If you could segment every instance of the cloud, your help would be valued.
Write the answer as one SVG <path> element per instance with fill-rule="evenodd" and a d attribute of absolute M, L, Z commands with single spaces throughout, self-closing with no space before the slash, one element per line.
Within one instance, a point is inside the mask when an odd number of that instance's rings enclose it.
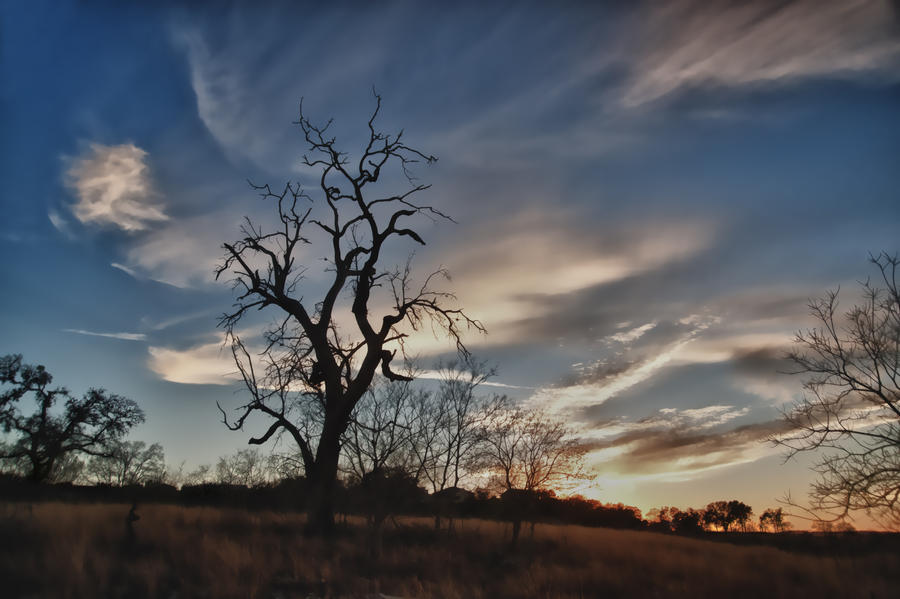
<path fill-rule="evenodd" d="M 47 215 L 52 225 L 61 233 L 68 238 L 72 239 L 73 235 L 70 224 L 55 208 L 50 208 Z"/>
<path fill-rule="evenodd" d="M 378 10 L 341 9 L 315 14 L 305 10 L 302 19 L 317 23 L 299 37 L 284 27 L 284 9 L 249 11 L 237 6 L 227 25 L 210 28 L 201 23 L 178 23 L 171 28 L 173 43 L 185 52 L 200 119 L 229 157 L 250 160 L 258 166 L 274 172 L 290 171 L 297 166 L 305 145 L 297 144 L 297 129 L 290 124 L 297 119 L 299 102 L 304 95 L 317 94 L 313 102 L 323 101 L 331 110 L 352 94 L 341 92 L 364 93 L 369 83 L 359 86 L 359 81 L 379 81 L 376 74 L 385 62 L 383 54 L 385 32 L 400 27 L 391 17 L 392 11 Z M 246 36 L 247 27 L 270 31 L 273 35 L 262 38 Z M 351 57 L 346 49 L 364 45 L 365 51 L 351 50 Z M 320 52 L 325 45 L 334 48 L 334 52 Z M 327 90 L 328 98 L 320 97 Z"/>
<path fill-rule="evenodd" d="M 623 332 L 614 334 L 609 336 L 609 340 L 621 343 L 630 343 L 640 338 L 647 332 L 653 329 L 658 324 L 654 321 L 631 329 Z"/>
<path fill-rule="evenodd" d="M 165 226 L 149 232 L 131 245 L 126 252 L 125 265 L 115 266 L 132 274 L 137 274 L 181 288 L 195 287 L 213 283 L 215 279 L 214 269 L 222 260 L 222 243 L 233 237 L 228 231 L 236 232 L 241 218 L 231 211 L 220 211 L 180 218 L 169 222 Z"/>
<path fill-rule="evenodd" d="M 550 328 L 543 334 L 538 330 L 548 315 L 558 310 L 557 300 L 581 291 L 652 272 L 665 266 L 686 261 L 711 246 L 715 236 L 715 225 L 703 221 L 619 223 L 615 230 L 586 229 L 577 214 L 539 209 L 523 209 L 515 216 L 503 215 L 485 222 L 465 233 L 454 247 L 440 252 L 440 258 L 454 275 L 454 292 L 468 312 L 485 323 L 491 333 L 485 342 L 492 344 L 513 342 L 519 339 L 555 338 L 558 332 Z M 586 320 L 581 320 L 578 326 L 583 330 Z"/>
<path fill-rule="evenodd" d="M 146 335 L 141 333 L 127 333 L 123 332 L 115 333 L 107 333 L 95 332 L 79 329 L 63 329 L 64 332 L 79 334 L 83 335 L 94 336 L 124 340 L 135 341 L 143 341 L 146 339 Z"/>
<path fill-rule="evenodd" d="M 111 262 L 110 266 L 119 270 L 137 279 L 139 276 L 134 270 L 126 266 L 116 262 Z"/>
<path fill-rule="evenodd" d="M 529 399 L 531 403 L 545 407 L 555 412 L 569 414 L 581 412 L 586 408 L 599 405 L 635 386 L 649 380 L 668 365 L 685 362 L 684 354 L 687 348 L 705 330 L 720 321 L 716 316 L 691 315 L 676 323 L 656 324 L 652 327 L 638 327 L 648 331 L 659 327 L 657 338 L 646 340 L 646 345 L 635 347 L 628 346 L 587 365 L 579 364 L 576 370 L 559 385 L 540 389 Z M 621 345 L 620 334 L 613 334 L 609 339 Z M 640 339 L 643 335 L 634 335 L 634 340 Z"/>
<path fill-rule="evenodd" d="M 636 422 L 613 424 L 613 435 L 604 435 L 603 428 L 598 429 L 597 440 L 589 447 L 588 462 L 608 476 L 613 473 L 620 478 L 635 478 L 644 480 L 675 481 L 689 480 L 710 471 L 754 461 L 781 451 L 766 442 L 772 436 L 784 433 L 789 427 L 781 420 L 772 420 L 743 425 L 722 432 L 709 430 L 746 415 L 750 409 L 721 405 L 715 405 L 693 410 L 662 409 L 657 416 Z"/>
<path fill-rule="evenodd" d="M 427 380 L 444 380 L 449 373 L 445 371 L 431 370 L 424 370 L 415 372 L 415 378 L 418 380 L 422 379 Z M 533 389 L 533 387 L 529 387 L 509 384 L 490 380 L 486 380 L 479 383 L 479 386 L 488 387 L 492 387 L 508 389 Z M 454 376 L 459 376 L 463 379 L 467 378 L 468 373 L 461 371 L 454 371 Z"/>
<path fill-rule="evenodd" d="M 220 336 L 219 340 L 182 350 L 153 346 L 148 348 L 150 357 L 148 363 L 149 368 L 163 379 L 172 382 L 186 384 L 230 385 L 241 379 L 235 367 L 232 356 L 228 348 L 223 346 L 224 336 Z"/>
<path fill-rule="evenodd" d="M 851 0 L 805 0 L 794 2 L 705 2 L 699 0 L 653 3 L 636 38 L 639 46 L 632 51 L 639 57 L 631 63 L 632 78 L 626 86 L 622 100 L 626 106 L 635 106 L 655 100 L 686 87 L 705 85 L 736 86 L 818 76 L 854 78 L 877 72 L 894 80 L 900 75 L 900 39 L 897 35 L 895 10 L 888 1 Z"/>
<path fill-rule="evenodd" d="M 151 180 L 146 162 L 147 152 L 132 144 L 110 146 L 91 144 L 88 152 L 75 160 L 66 173 L 66 183 L 76 194 L 78 201 L 73 207 L 73 212 L 80 222 L 87 224 L 112 225 L 129 232 L 145 230 L 151 223 L 168 220 L 167 216 L 158 202 L 158 196 Z"/>

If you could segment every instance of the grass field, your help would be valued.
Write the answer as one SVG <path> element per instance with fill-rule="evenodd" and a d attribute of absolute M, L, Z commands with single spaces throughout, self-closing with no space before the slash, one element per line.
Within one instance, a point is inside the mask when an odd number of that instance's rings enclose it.
<path fill-rule="evenodd" d="M 515 554 L 508 550 L 509 529 L 500 522 L 459 521 L 453 534 L 433 531 L 428 520 L 407 518 L 385 532 L 381 557 L 371 558 L 369 535 L 361 523 L 350 522 L 330 543 L 302 535 L 302 515 L 160 505 L 140 505 L 135 540 L 129 543 L 124 522 L 130 506 L 113 504 L 0 503 L 0 578 L 6 586 L 0 592 L 4 597 L 243 597 L 363 597 L 377 592 L 405 597 L 488 598 L 536 597 L 545 598 L 620 597 L 838 597 L 893 598 L 900 587 L 900 554 L 881 551 L 816 555 L 788 552 L 769 546 L 745 546 L 652 533 L 538 524 L 532 539 L 527 531 Z"/>

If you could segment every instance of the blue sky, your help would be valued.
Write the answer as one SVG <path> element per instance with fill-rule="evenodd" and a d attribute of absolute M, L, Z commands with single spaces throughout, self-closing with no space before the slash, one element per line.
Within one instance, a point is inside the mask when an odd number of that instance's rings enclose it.
<path fill-rule="evenodd" d="M 459 223 L 421 224 L 428 245 L 416 253 L 416 268 L 448 267 L 461 305 L 486 324 L 489 335 L 468 339 L 477 355 L 497 365 L 499 381 L 518 399 L 555 408 L 598 447 L 589 456 L 599 475 L 586 494 L 649 508 L 662 503 L 697 506 L 736 496 L 761 509 L 785 492 L 805 494 L 808 460 L 781 466 L 779 453 L 761 441 L 776 427 L 778 408 L 798 395 L 799 380 L 778 374 L 781 353 L 806 321 L 806 299 L 868 276 L 867 252 L 898 251 L 900 135 L 900 23 L 888 2 L 702 3 L 463 3 L 454 7 L 411 2 L 348 4 L 326 8 L 295 3 L 232 3 L 203 9 L 167 2 L 121 7 L 111 2 L 6 2 L 2 10 L 0 113 L 2 181 L 0 350 L 43 364 L 73 391 L 100 385 L 138 400 L 149 418 L 133 437 L 164 444 L 169 462 L 206 463 L 245 444 L 248 435 L 223 428 L 214 402 L 235 406 L 241 397 L 216 319 L 232 302 L 229 285 L 212 280 L 222 242 L 234 240 L 242 216 L 272 217 L 245 182 L 313 182 L 299 161 L 305 149 L 296 121 L 300 97 L 314 122 L 335 118 L 335 134 L 352 152 L 373 106 L 372 86 L 385 98 L 380 124 L 387 131 L 403 128 L 410 143 L 440 159 L 418 171 L 432 203 Z M 426 365 L 449 349 L 426 334 L 414 349 Z"/>

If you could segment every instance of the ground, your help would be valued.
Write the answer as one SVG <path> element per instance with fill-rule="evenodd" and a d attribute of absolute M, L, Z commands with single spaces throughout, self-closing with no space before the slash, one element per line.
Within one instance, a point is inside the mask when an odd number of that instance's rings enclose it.
<path fill-rule="evenodd" d="M 126 521 L 130 504 L 0 503 L 0 578 L 6 586 L 1 594 L 8 597 L 224 597 L 247 598 L 370 597 L 377 593 L 410 598 L 493 598 L 672 597 L 841 597 L 892 598 L 900 582 L 900 550 L 866 549 L 866 543 L 833 541 L 805 549 L 788 551 L 767 545 L 745 545 L 646 532 L 538 524 L 532 537 L 526 527 L 519 549 L 510 552 L 508 524 L 474 520 L 456 521 L 453 533 L 434 531 L 430 519 L 403 518 L 386 530 L 381 556 L 373 556 L 369 533 L 361 521 L 351 520 L 331 542 L 302 535 L 303 515 L 149 504 L 138 507 L 133 539 L 128 537 Z"/>

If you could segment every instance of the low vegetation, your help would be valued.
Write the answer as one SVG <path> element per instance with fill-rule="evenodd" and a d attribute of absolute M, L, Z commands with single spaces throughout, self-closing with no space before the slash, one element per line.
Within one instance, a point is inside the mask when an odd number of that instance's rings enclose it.
<path fill-rule="evenodd" d="M 860 534 L 839 536 L 814 551 L 789 551 L 766 545 L 745 546 L 666 534 L 560 525 L 538 525 L 532 533 L 524 532 L 517 552 L 509 552 L 510 524 L 470 519 L 459 520 L 452 531 L 435 531 L 429 518 L 401 518 L 385 526 L 383 549 L 377 559 L 370 550 L 371 538 L 361 519 L 351 518 L 331 540 L 303 535 L 304 518 L 301 514 L 150 504 L 138 507 L 133 537 L 126 533 L 130 504 L 15 503 L 0 504 L 0 532 L 5 541 L 0 547 L 0 572 L 8 597 L 363 597 L 379 592 L 396 596 L 421 598 L 538 597 L 547 598 L 687 596 L 698 597 L 893 597 L 900 582 L 900 551 L 896 546 L 843 541 L 863 538 Z M 773 540 L 801 535 L 756 535 Z"/>

